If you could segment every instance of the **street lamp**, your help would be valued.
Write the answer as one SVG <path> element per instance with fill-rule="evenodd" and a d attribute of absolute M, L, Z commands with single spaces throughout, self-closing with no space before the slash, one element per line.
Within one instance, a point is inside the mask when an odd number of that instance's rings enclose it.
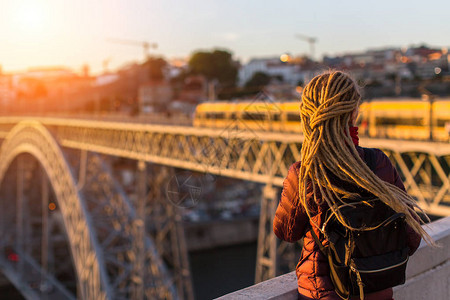
<path fill-rule="evenodd" d="M 435 96 L 429 93 L 425 94 L 426 93 L 422 94 L 422 100 L 424 101 L 428 101 L 429 105 L 429 141 L 432 141 L 433 139 L 433 105 L 435 97 Z"/>

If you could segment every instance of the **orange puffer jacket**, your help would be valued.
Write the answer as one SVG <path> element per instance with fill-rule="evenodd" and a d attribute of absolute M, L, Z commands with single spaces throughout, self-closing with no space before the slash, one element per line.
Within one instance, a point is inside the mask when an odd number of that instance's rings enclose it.
<path fill-rule="evenodd" d="M 273 229 L 277 237 L 288 242 L 294 242 L 304 237 L 304 245 L 299 262 L 296 268 L 296 273 L 298 280 L 298 292 L 304 296 L 315 299 L 341 299 L 334 291 L 334 287 L 329 276 L 329 268 L 326 257 L 321 253 L 312 236 L 308 229 L 314 228 L 316 234 L 324 246 L 328 243 L 318 229 L 310 223 L 307 215 L 302 206 L 294 206 L 293 202 L 298 202 L 298 178 L 300 162 L 296 162 L 290 168 L 287 176 L 283 184 L 283 188 L 280 202 L 277 208 L 273 224 Z M 375 149 L 376 155 L 376 168 L 374 172 L 379 178 L 404 190 L 404 186 L 395 168 L 391 163 L 388 157 L 379 149 Z M 408 238 L 408 245 L 410 249 L 410 255 L 412 255 L 418 247 L 420 243 L 421 237 L 408 226 L 407 228 Z M 365 295 L 365 300 L 383 300 L 392 298 L 392 287 L 385 290 L 370 294 Z M 319 206 L 312 215 L 314 221 L 321 226 L 323 223 L 324 214 L 328 208 L 326 203 Z M 356 145 L 360 158 L 364 159 L 364 149 Z M 307 197 L 309 201 L 313 201 L 312 192 L 307 192 Z"/>

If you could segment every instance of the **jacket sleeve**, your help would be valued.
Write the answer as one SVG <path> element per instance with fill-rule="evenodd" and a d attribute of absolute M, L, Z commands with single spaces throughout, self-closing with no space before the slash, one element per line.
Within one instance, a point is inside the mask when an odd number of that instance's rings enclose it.
<path fill-rule="evenodd" d="M 380 150 L 377 149 L 378 153 L 377 158 L 377 167 L 375 172 L 381 179 L 394 185 L 406 192 L 404 185 L 396 169 L 392 164 L 388 157 Z M 406 228 L 407 232 L 407 244 L 409 248 L 409 255 L 412 255 L 416 251 L 420 244 L 421 236 L 417 233 L 416 233 L 408 224 Z"/>
<path fill-rule="evenodd" d="M 298 203 L 298 199 L 299 195 L 298 190 L 298 177 L 300 165 L 300 162 L 295 162 L 289 169 L 288 174 L 283 183 L 283 189 L 281 195 L 281 199 L 276 210 L 273 222 L 273 228 L 274 232 L 278 238 L 290 242 L 294 242 L 302 238 L 305 232 L 305 230 L 308 224 L 308 217 L 301 205 L 294 205 L 294 203 Z"/>

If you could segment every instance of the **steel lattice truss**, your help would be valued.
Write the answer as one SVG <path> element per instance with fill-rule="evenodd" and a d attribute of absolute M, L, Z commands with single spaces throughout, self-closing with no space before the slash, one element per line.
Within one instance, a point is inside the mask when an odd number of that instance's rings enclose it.
<path fill-rule="evenodd" d="M 59 147 L 46 129 L 37 122 L 23 122 L 14 127 L 7 135 L 2 145 L 0 157 L 0 182 L 2 182 L 8 168 L 15 157 L 22 153 L 29 153 L 38 159 L 50 180 L 59 203 L 64 220 L 66 231 L 69 238 L 71 251 L 74 258 L 75 268 L 78 275 L 78 286 L 83 298 L 104 299 L 111 296 L 106 280 L 106 273 L 98 245 L 95 241 L 94 233 L 90 220 L 86 217 L 87 213 L 82 205 L 81 197 L 76 188 L 75 181 Z M 38 293 L 38 288 L 30 292 Z M 19 254 L 22 249 L 15 249 Z M 60 290 L 63 295 L 65 290 Z"/>
<path fill-rule="evenodd" d="M 142 179 L 146 181 L 149 188 L 147 193 L 144 198 L 146 199 L 145 216 L 147 216 L 147 227 L 149 232 L 156 244 L 158 254 L 166 261 L 170 262 L 174 271 L 172 274 L 172 278 L 177 287 L 178 295 L 180 299 L 194 299 L 193 292 L 186 242 L 178 207 L 168 200 L 166 196 L 167 182 L 176 175 L 174 173 L 174 168 L 169 168 L 165 166 L 154 165 L 150 165 L 148 170 L 142 170 L 145 172 Z"/>
<path fill-rule="evenodd" d="M 211 129 L 175 126 L 147 125 L 60 119 L 42 119 L 41 122 L 50 129 L 60 144 L 66 147 L 149 162 L 191 170 L 259 182 L 281 187 L 290 165 L 300 158 L 302 135 L 237 129 L 232 126 L 224 129 Z M 425 211 L 439 215 L 450 215 L 450 207 L 445 203 L 450 199 L 449 187 L 450 143 L 435 143 L 373 139 L 360 139 L 363 146 L 380 148 L 387 153 L 402 176 L 408 192 L 417 197 Z M 4 135 L 19 120 L 11 118 L 2 118 L 0 122 L 0 128 Z"/>
<path fill-rule="evenodd" d="M 138 217 L 132 204 L 118 182 L 113 178 L 111 170 L 98 155 L 88 155 L 86 166 L 86 180 L 81 189 L 86 199 L 86 205 L 89 211 L 103 254 L 110 281 L 110 286 L 114 293 L 114 299 L 142 299 L 144 295 L 148 299 L 177 299 L 177 294 L 167 269 L 161 259 L 154 242 L 149 236 L 145 236 L 143 225 L 144 221 Z M 142 275 L 138 270 L 143 266 Z"/>
<path fill-rule="evenodd" d="M 280 194 L 280 188 L 291 164 L 300 158 L 300 150 L 302 139 L 301 135 L 238 129 L 232 124 L 226 129 L 213 129 L 189 127 L 114 123 L 63 119 L 40 119 L 41 124 L 47 128 L 62 147 L 120 157 L 151 163 L 263 183 L 267 184 L 262 199 L 256 280 L 259 281 L 275 275 L 276 259 L 277 253 L 276 242 L 270 225 L 273 219 L 274 209 Z M 398 170 L 409 193 L 417 198 L 421 206 L 426 212 L 438 215 L 450 215 L 450 178 L 450 145 L 445 143 L 435 143 L 366 139 L 360 139 L 362 146 L 381 148 L 389 157 Z M 20 120 L 12 118 L 0 118 L 0 136 L 5 136 Z"/>
<path fill-rule="evenodd" d="M 22 162 L 22 154 L 27 153 L 36 160 L 26 162 L 27 167 L 42 165 L 43 176 L 50 184 L 53 190 L 62 214 L 63 228 L 67 233 L 67 238 L 71 251 L 76 274 L 79 296 L 84 299 L 192 299 L 192 289 L 190 281 L 189 267 L 183 269 L 175 263 L 175 273 L 184 274 L 181 278 L 169 274 L 155 244 L 144 228 L 145 214 L 138 216 L 125 193 L 113 177 L 109 168 L 100 158 L 98 154 L 92 154 L 82 151 L 78 166 L 80 170 L 78 184 L 74 178 L 74 173 L 67 159 L 48 130 L 37 122 L 25 121 L 14 127 L 6 136 L 1 148 L 0 177 L 1 182 L 9 170 L 9 166 L 16 160 Z M 43 245 L 44 241 L 34 242 L 29 232 L 33 226 L 30 221 L 30 213 L 26 206 L 30 204 L 25 198 L 36 198 L 36 189 L 31 187 L 39 178 L 31 176 L 35 168 L 27 172 L 28 184 L 24 184 L 24 167 L 17 167 L 20 180 L 17 189 L 19 194 L 14 208 L 9 210 L 9 214 L 2 215 L 2 220 L 9 220 L 11 215 L 16 215 L 16 231 L 9 230 L 4 222 L 0 230 L 5 233 L 1 247 L 1 251 L 7 250 L 21 259 L 11 261 L 10 257 L 0 256 L 0 268 L 27 298 L 34 299 L 45 297 L 49 299 L 75 299 L 74 295 L 60 282 L 53 276 L 47 264 L 41 266 L 42 258 L 30 252 L 32 247 Z M 177 213 L 172 209 L 171 217 L 167 218 L 165 225 L 175 229 L 180 226 L 173 225 Z M 184 241 L 184 236 L 178 229 L 171 239 Z M 71 259 L 57 262 L 59 269 L 71 262 Z M 173 246 L 171 252 L 186 253 L 186 250 Z M 146 202 L 146 193 L 137 202 Z M 10 198 L 11 190 L 3 199 Z M 176 290 L 177 286 L 181 288 L 181 294 Z M 50 251 L 47 246 L 42 251 Z M 45 203 L 42 212 L 47 210 Z M 142 178 L 148 178 L 144 172 Z"/>

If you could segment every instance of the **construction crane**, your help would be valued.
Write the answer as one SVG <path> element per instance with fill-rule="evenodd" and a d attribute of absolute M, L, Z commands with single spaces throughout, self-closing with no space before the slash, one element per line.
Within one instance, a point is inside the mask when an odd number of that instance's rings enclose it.
<path fill-rule="evenodd" d="M 144 52 L 144 56 L 145 60 L 147 60 L 149 56 L 149 52 L 150 48 L 156 49 L 157 47 L 157 43 L 151 43 L 144 41 L 140 41 L 124 39 L 116 39 L 111 38 L 107 39 L 109 42 L 118 44 L 134 46 L 138 46 L 142 47 Z"/>
<path fill-rule="evenodd" d="M 314 37 L 310 37 L 303 35 L 299 34 L 295 34 L 296 38 L 303 40 L 309 43 L 310 45 L 311 59 L 314 59 L 315 51 L 315 44 L 318 40 L 318 39 Z"/>
<path fill-rule="evenodd" d="M 103 68 L 103 72 L 104 74 L 108 73 L 108 67 L 110 63 L 111 59 L 112 61 L 111 57 L 109 57 L 105 59 L 102 62 Z"/>

